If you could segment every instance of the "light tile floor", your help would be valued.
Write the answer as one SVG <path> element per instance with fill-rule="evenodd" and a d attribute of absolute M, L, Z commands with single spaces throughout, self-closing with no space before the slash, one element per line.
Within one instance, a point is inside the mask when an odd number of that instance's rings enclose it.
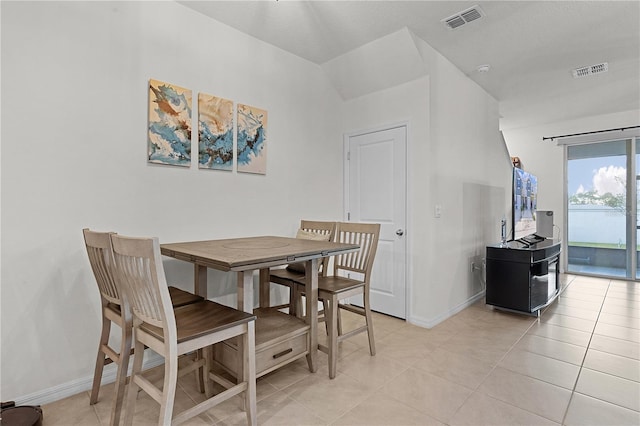
<path fill-rule="evenodd" d="M 384 315 L 374 315 L 377 355 L 370 357 L 366 336 L 360 335 L 341 344 L 337 378 L 328 380 L 325 354 L 320 354 L 320 369 L 315 375 L 309 372 L 303 359 L 258 380 L 258 422 L 263 425 L 631 425 L 640 425 L 640 283 L 566 275 L 562 277 L 567 290 L 537 318 L 498 311 L 479 302 L 431 329 L 424 329 Z M 88 391 L 44 406 L 45 425 L 108 425 L 112 386 L 107 384 L 101 391 L 99 403 L 90 407 Z M 237 401 L 228 401 L 187 422 L 192 425 L 223 425 L 244 424 L 246 418 Z M 175 408 L 180 411 L 202 398 L 196 389 L 193 375 L 180 378 Z M 140 394 L 134 424 L 156 424 L 159 408 L 146 394 Z M 344 317 L 347 327 L 356 323 L 356 317 Z M 162 370 L 151 371 L 161 380 Z"/>

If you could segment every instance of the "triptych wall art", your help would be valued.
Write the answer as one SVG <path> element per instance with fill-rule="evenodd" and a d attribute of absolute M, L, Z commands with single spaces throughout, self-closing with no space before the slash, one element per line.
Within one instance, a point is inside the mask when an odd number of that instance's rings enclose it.
<path fill-rule="evenodd" d="M 191 167 L 191 114 L 192 92 L 186 89 L 154 80 L 150 80 L 149 89 L 149 105 L 148 156 L 149 162 L 155 163 Z"/>
<path fill-rule="evenodd" d="M 237 145 L 238 171 L 261 174 L 266 174 L 266 160 L 265 131 L 267 124 L 267 111 L 245 105 L 239 104 L 238 108 Z"/>
<path fill-rule="evenodd" d="M 198 98 L 198 120 L 199 126 L 198 141 L 199 155 L 198 160 L 199 168 L 205 168 L 223 170 L 232 170 L 233 164 L 233 102 L 229 100 L 210 95 L 199 93 Z"/>
<path fill-rule="evenodd" d="M 197 151 L 198 168 L 232 171 L 235 157 L 238 172 L 266 174 L 266 147 L 267 111 L 244 104 L 237 104 L 236 148 L 234 153 L 234 103 L 230 100 L 199 92 L 197 99 L 198 113 Z M 192 91 L 171 84 L 155 80 L 149 80 L 148 162 L 153 163 L 187 167 L 191 167 L 192 146 L 191 139 Z"/>

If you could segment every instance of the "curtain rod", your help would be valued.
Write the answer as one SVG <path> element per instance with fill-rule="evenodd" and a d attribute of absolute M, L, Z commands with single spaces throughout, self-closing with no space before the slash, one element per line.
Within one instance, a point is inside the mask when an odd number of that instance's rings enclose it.
<path fill-rule="evenodd" d="M 579 133 L 573 134 L 563 135 L 548 137 L 543 137 L 543 141 L 546 140 L 553 140 L 553 139 L 569 137 L 586 135 L 593 134 L 609 132 L 614 131 L 622 131 L 631 129 L 640 128 L 640 126 L 629 126 L 631 127 L 615 128 L 606 130 L 602 130 L 589 132 Z"/>

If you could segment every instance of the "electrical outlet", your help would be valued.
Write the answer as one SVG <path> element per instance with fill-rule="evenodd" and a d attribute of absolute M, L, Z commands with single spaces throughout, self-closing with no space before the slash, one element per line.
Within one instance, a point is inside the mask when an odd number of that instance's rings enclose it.
<path fill-rule="evenodd" d="M 486 263 L 484 258 L 476 260 L 475 260 L 470 263 L 471 268 L 471 272 L 474 273 L 477 271 L 481 271 L 486 268 Z"/>

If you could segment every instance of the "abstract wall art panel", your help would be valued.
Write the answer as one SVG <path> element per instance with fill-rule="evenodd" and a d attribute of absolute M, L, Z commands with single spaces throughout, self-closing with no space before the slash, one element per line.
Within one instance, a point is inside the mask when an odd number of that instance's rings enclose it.
<path fill-rule="evenodd" d="M 190 167 L 191 163 L 191 113 L 192 91 L 167 83 L 150 79 L 149 84 L 148 162 L 171 165 Z"/>
<path fill-rule="evenodd" d="M 237 162 L 238 172 L 242 172 L 260 174 L 266 174 L 266 154 L 267 156 L 266 146 L 267 111 L 257 108 L 241 104 L 237 105 Z"/>
<path fill-rule="evenodd" d="M 231 171 L 233 166 L 233 101 L 202 93 L 198 93 L 198 100 L 199 153 L 198 162 L 199 168 L 208 169 L 226 170 Z"/>

